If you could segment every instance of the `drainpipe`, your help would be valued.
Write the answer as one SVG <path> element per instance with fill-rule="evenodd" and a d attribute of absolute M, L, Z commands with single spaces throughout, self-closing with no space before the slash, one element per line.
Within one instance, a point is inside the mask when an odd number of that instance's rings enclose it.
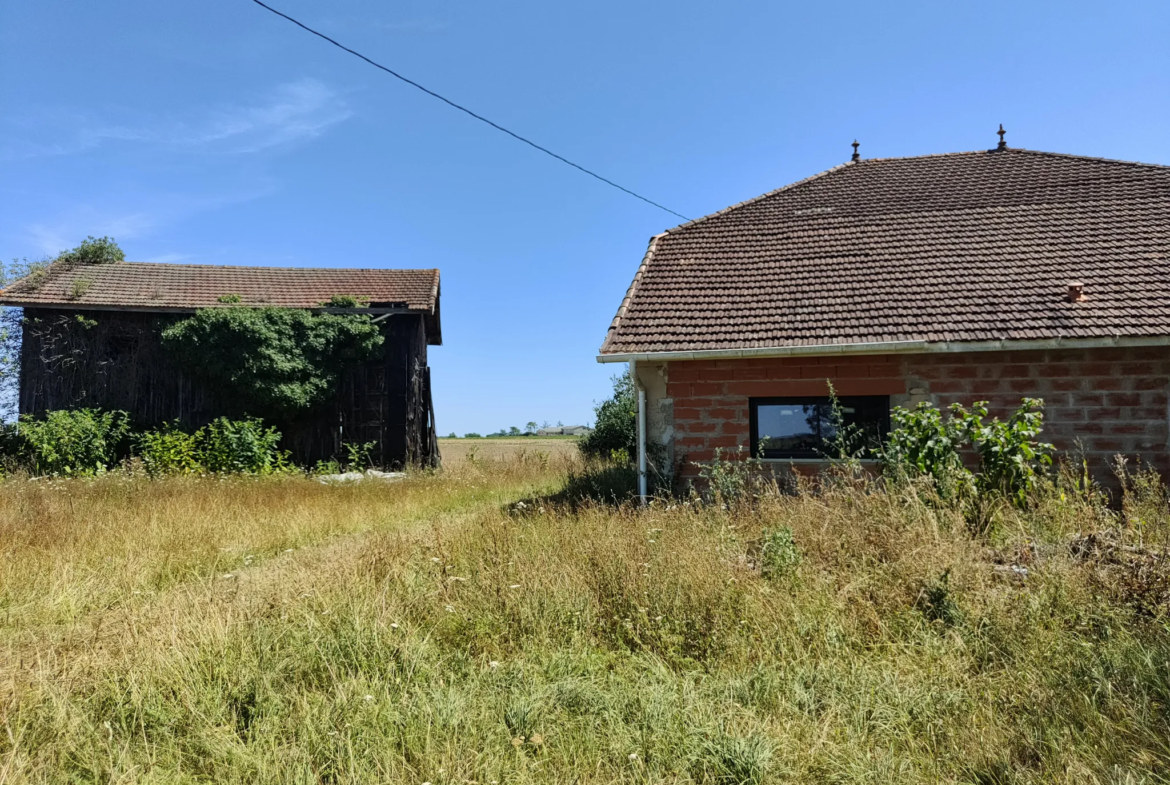
<path fill-rule="evenodd" d="M 646 415 L 646 392 L 637 375 L 636 361 L 630 361 L 630 373 L 636 387 L 638 408 L 637 415 L 638 491 L 641 504 L 646 505 L 648 496 L 647 473 L 646 436 L 647 432 Z"/>

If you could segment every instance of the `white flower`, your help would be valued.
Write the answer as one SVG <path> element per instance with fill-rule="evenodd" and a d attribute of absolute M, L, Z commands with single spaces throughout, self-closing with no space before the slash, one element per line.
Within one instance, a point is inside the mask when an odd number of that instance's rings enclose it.
<path fill-rule="evenodd" d="M 399 624 L 397 623 L 392 623 L 389 625 L 391 629 L 397 629 L 399 628 Z"/>
<path fill-rule="evenodd" d="M 634 753 L 630 753 L 628 757 L 630 761 L 637 761 L 639 756 L 636 752 Z"/>
<path fill-rule="evenodd" d="M 446 605 L 444 609 L 448 612 L 454 612 L 455 608 L 451 605 Z"/>
<path fill-rule="evenodd" d="M 498 668 L 500 664 L 498 661 L 489 661 L 489 668 L 494 669 Z"/>
<path fill-rule="evenodd" d="M 368 694 L 364 696 L 364 700 L 368 702 L 370 702 L 374 700 L 374 696 L 369 694 Z"/>

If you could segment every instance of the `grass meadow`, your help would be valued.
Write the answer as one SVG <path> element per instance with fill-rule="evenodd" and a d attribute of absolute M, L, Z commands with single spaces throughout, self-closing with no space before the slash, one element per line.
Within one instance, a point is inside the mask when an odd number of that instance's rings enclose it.
<path fill-rule="evenodd" d="M 648 507 L 583 501 L 564 491 L 588 485 L 574 456 L 527 453 L 509 458 L 475 458 L 397 483 L 333 487 L 302 478 L 152 480 L 115 474 L 92 480 L 6 480 L 0 495 L 0 783 L 737 783 L 1170 783 L 1170 583 L 1166 561 L 1167 511 L 1162 489 L 1146 482 L 1118 515 L 1075 493 L 1047 490 L 1028 513 L 1000 510 L 991 531 L 974 536 L 963 518 L 910 489 L 886 491 L 843 482 L 729 507 L 663 500 Z M 770 534 L 788 528 L 792 535 L 778 567 L 769 557 Z"/>

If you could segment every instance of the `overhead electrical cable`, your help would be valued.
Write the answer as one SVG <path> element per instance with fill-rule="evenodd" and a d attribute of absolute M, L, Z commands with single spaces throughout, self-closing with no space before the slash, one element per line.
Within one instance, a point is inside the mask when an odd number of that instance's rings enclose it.
<path fill-rule="evenodd" d="M 687 217 L 635 192 L 570 160 L 502 126 L 443 96 L 350 48 L 259 0 L 251 0 L 256 4 L 324 40 L 425 93 L 474 118 L 584 173 L 644 202 L 688 221 Z"/>

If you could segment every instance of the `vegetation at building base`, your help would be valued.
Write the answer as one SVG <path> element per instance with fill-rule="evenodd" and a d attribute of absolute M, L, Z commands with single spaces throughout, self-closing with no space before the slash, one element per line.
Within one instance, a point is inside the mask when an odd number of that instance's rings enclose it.
<path fill-rule="evenodd" d="M 263 483 L 208 478 L 12 481 L 0 498 L 0 768 L 11 781 L 654 782 L 1158 782 L 1170 771 L 1170 583 L 1164 554 L 1170 527 L 1165 488 L 1148 472 L 1126 472 L 1124 508 L 1112 512 L 1059 472 L 1038 481 L 1025 506 L 1004 505 L 1005 526 L 973 535 L 960 512 L 911 483 L 896 487 L 832 480 L 726 505 L 662 500 L 647 507 L 549 502 L 581 464 L 526 459 L 476 462 L 388 486 L 332 487 L 290 476 Z"/>
<path fill-rule="evenodd" d="M 183 430 L 177 423 L 154 429 L 134 430 L 125 411 L 105 412 L 95 409 L 53 410 L 40 419 L 22 415 L 18 424 L 0 425 L 0 467 L 9 474 L 23 472 L 33 476 L 74 477 L 96 476 L 122 466 L 132 473 L 138 462 L 149 476 L 201 473 L 230 474 L 265 474 L 294 471 L 287 454 L 279 448 L 281 433 L 256 418 L 237 420 L 221 417 L 194 431 Z"/>

